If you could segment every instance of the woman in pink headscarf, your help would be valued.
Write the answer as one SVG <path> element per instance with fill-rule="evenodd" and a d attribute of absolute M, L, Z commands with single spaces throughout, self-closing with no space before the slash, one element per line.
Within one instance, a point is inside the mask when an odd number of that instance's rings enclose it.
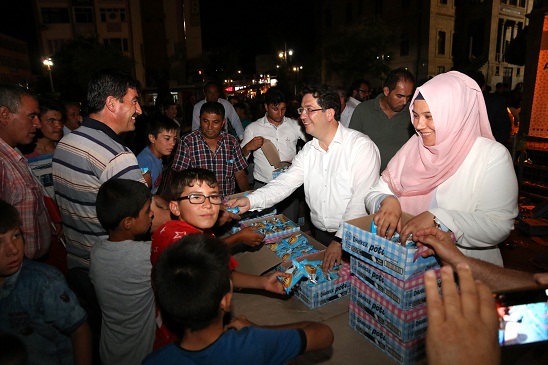
<path fill-rule="evenodd" d="M 462 73 L 452 71 L 433 78 L 417 89 L 409 108 L 416 133 L 397 153 L 388 164 L 377 184 L 372 188 L 365 201 L 368 211 L 376 212 L 374 220 L 377 225 L 377 232 L 384 232 L 390 238 L 396 230 L 403 237 L 407 237 L 422 228 L 437 227 L 454 234 L 455 243 L 464 254 L 502 266 L 502 258 L 496 245 L 509 235 L 518 212 L 517 202 L 518 192 L 517 181 L 511 157 L 507 149 L 495 141 L 490 128 L 483 96 L 477 83 Z M 415 216 L 403 226 L 401 219 L 402 211 Z"/>

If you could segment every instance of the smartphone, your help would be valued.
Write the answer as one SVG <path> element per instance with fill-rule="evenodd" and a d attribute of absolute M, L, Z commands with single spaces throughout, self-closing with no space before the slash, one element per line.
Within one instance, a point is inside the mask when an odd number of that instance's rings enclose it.
<path fill-rule="evenodd" d="M 497 305 L 497 310 L 499 317 L 499 342 L 501 346 L 509 346 L 535 343 L 548 342 L 548 286 L 528 288 L 523 289 L 495 292 L 494 295 Z"/>

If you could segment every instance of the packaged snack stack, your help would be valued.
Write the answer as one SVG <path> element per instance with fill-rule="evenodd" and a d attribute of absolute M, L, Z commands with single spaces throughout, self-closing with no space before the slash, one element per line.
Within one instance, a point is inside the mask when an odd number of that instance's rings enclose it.
<path fill-rule="evenodd" d="M 266 245 L 280 257 L 284 260 L 278 269 L 279 271 L 292 272 L 296 269 L 300 272 L 299 277 L 302 279 L 298 287 L 293 288 L 294 295 L 310 309 L 314 309 L 321 306 L 346 296 L 350 294 L 350 268 L 348 263 L 343 263 L 326 272 L 322 271 L 322 266 L 325 250 L 324 246 L 306 233 L 299 231 L 289 236 Z M 291 290 L 293 286 L 287 291 Z"/>
<path fill-rule="evenodd" d="M 424 342 L 427 326 L 426 301 L 423 278 L 424 272 L 431 269 L 436 269 L 439 276 L 439 265 L 434 257 L 424 258 L 420 255 L 421 251 L 413 241 L 407 241 L 405 245 L 401 245 L 399 235 L 390 240 L 377 236 L 372 215 L 359 218 L 343 223 L 343 249 L 352 255 L 350 265 L 351 279 L 349 317 L 350 326 L 403 365 L 413 364 L 425 357 Z"/>

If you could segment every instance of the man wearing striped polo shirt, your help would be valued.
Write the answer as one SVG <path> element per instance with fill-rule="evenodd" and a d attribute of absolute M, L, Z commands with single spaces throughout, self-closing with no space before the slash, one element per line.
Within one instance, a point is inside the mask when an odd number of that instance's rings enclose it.
<path fill-rule="evenodd" d="M 135 130 L 135 118 L 142 112 L 138 101 L 140 85 L 138 81 L 120 71 L 101 71 L 92 76 L 89 82 L 87 100 L 89 117 L 85 118 L 80 128 L 62 138 L 58 144 L 53 157 L 53 173 L 54 187 L 66 238 L 68 271 L 67 280 L 78 296 L 90 316 L 90 325 L 98 324 L 100 329 L 100 312 L 88 274 L 90 252 L 93 245 L 100 237 L 107 236 L 97 217 L 95 207 L 96 196 L 102 183 L 112 178 L 120 178 L 136 180 L 146 184 L 136 158 L 129 148 L 124 146 L 120 133 Z"/>

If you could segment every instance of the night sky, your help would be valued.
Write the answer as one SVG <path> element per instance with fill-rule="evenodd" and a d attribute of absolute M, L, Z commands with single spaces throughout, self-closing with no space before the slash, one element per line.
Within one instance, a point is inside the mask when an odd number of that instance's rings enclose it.
<path fill-rule="evenodd" d="M 315 37 L 312 27 L 314 23 L 314 6 L 316 2 L 301 0 L 279 0 L 275 2 L 269 2 L 253 0 L 241 0 L 220 2 L 216 0 L 201 0 L 202 37 L 204 49 L 229 45 L 239 50 L 244 71 L 254 67 L 255 61 L 255 55 L 273 53 L 284 49 L 284 42 L 288 49 L 294 49 L 293 63 L 305 63 L 305 55 L 310 55 L 310 49 L 314 49 L 312 43 Z"/>
<path fill-rule="evenodd" d="M 271 3 L 263 1 L 249 0 L 220 1 L 216 0 L 201 0 L 202 38 L 204 49 L 226 46 L 236 49 L 240 56 L 241 64 L 245 72 L 253 72 L 255 64 L 255 55 L 269 53 L 275 54 L 287 44 L 287 49 L 293 49 L 295 53 L 293 59 L 295 64 L 305 62 L 304 55 L 310 55 L 310 51 L 313 47 L 314 33 L 312 29 L 315 2 L 303 0 L 280 0 Z M 32 58 L 36 60 L 34 67 L 40 69 L 41 61 L 36 42 L 36 24 L 32 7 L 31 0 L 1 0 L 3 4 L 8 10 L 0 23 L 0 32 L 29 42 L 29 48 Z"/>

